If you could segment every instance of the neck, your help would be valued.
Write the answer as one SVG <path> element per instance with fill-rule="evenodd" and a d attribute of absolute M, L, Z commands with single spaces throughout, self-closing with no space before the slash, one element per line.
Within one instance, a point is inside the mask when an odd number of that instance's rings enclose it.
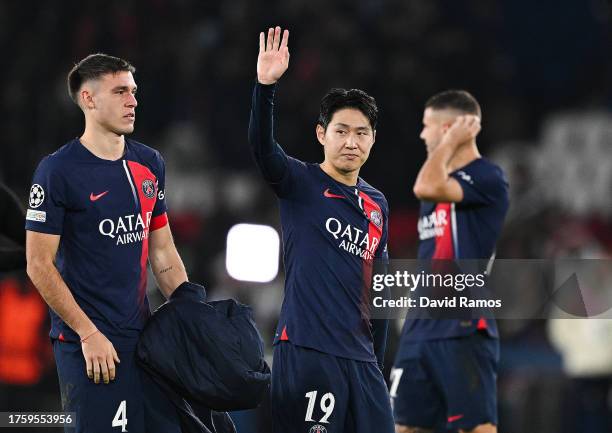
<path fill-rule="evenodd" d="M 325 161 L 320 164 L 320 168 L 328 175 L 338 182 L 348 186 L 356 186 L 358 177 L 359 170 L 348 172 L 343 172 L 339 171 L 326 161 Z"/>
<path fill-rule="evenodd" d="M 109 160 L 118 160 L 123 156 L 125 148 L 125 142 L 124 135 L 119 135 L 113 132 L 99 127 L 87 124 L 83 134 L 80 138 L 81 143 L 92 153 L 99 158 Z"/>
<path fill-rule="evenodd" d="M 449 172 L 452 172 L 468 164 L 474 160 L 481 157 L 476 144 L 475 140 L 472 141 L 463 145 L 459 146 L 455 153 L 449 162 L 448 165 Z"/>

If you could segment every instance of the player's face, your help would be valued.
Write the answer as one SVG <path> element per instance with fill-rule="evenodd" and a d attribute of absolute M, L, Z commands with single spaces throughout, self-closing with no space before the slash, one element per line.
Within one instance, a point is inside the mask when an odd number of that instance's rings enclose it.
<path fill-rule="evenodd" d="M 121 72 L 105 74 L 98 79 L 89 83 L 90 98 L 86 98 L 85 102 L 90 109 L 87 111 L 101 127 L 118 135 L 128 134 L 134 131 L 135 115 L 135 111 L 137 104 L 135 96 L 137 87 L 134 80 L 132 73 L 128 71 L 119 71 Z"/>
<path fill-rule="evenodd" d="M 423 128 L 419 137 L 425 142 L 427 152 L 430 153 L 437 147 L 456 116 L 446 110 L 434 110 L 431 108 L 426 108 L 423 117 Z"/>
<path fill-rule="evenodd" d="M 324 146 L 325 161 L 341 173 L 349 173 L 358 170 L 366 162 L 375 139 L 375 130 L 373 130 L 367 117 L 359 110 L 351 108 L 347 108 L 336 111 L 333 115 L 328 127 L 325 130 L 321 125 L 317 125 L 316 131 L 318 140 Z"/>

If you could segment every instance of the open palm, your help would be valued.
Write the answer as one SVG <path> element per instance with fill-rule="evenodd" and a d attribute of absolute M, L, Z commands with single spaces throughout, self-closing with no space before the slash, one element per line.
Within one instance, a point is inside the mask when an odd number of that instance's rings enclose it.
<path fill-rule="evenodd" d="M 289 34 L 289 30 L 284 30 L 281 41 L 281 27 L 268 28 L 267 42 L 263 31 L 260 34 L 259 46 L 260 44 L 257 66 L 257 77 L 259 82 L 263 84 L 271 84 L 276 82 L 284 73 L 288 69 L 289 59 L 288 40 Z"/>

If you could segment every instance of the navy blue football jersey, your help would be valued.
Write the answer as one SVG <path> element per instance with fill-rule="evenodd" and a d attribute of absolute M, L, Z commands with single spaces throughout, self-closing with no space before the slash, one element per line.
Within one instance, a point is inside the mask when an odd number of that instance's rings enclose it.
<path fill-rule="evenodd" d="M 278 197 L 280 205 L 285 272 L 285 293 L 274 343 L 285 340 L 297 345 L 333 355 L 361 361 L 377 361 L 377 354 L 382 359 L 386 334 L 386 322 L 380 333 L 370 321 L 369 294 L 374 263 L 387 261 L 388 205 L 383 194 L 359 177 L 356 186 L 341 184 L 324 172 L 318 164 L 302 162 L 286 155 L 272 136 L 272 104 L 274 87 L 257 84 L 254 90 L 250 129 L 250 139 L 260 170 Z M 376 354 L 373 340 L 377 340 Z"/>
<path fill-rule="evenodd" d="M 167 225 L 164 185 L 165 171 L 164 162 L 159 152 L 138 142 L 126 139 L 124 156 L 119 160 L 111 161 L 98 158 L 80 143 L 79 139 L 74 139 L 41 161 L 33 177 L 25 226 L 27 230 L 61 236 L 56 259 L 56 266 L 78 304 L 103 334 L 107 336 L 117 348 L 132 348 L 150 313 L 146 293 L 149 232 Z M 79 341 L 79 336 L 51 310 L 51 337 L 67 341 Z"/>
<path fill-rule="evenodd" d="M 420 217 L 418 222 L 419 244 L 418 256 L 419 260 L 489 259 L 493 256 L 497 242 L 509 204 L 508 193 L 508 185 L 501 168 L 484 158 L 479 158 L 450 174 L 459 182 L 463 192 L 463 201 L 456 203 L 437 203 L 422 201 L 420 209 Z M 486 330 L 493 338 L 498 336 L 495 320 L 485 318 L 469 320 L 451 319 L 411 319 L 409 313 L 402 332 L 402 341 L 413 341 L 454 337 L 468 335 L 479 329 Z M 419 293 L 425 296 L 424 288 L 420 288 Z"/>

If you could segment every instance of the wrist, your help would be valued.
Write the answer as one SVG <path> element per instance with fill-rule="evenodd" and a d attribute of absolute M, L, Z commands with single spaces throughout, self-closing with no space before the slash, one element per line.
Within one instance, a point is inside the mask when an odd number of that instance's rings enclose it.
<path fill-rule="evenodd" d="M 99 330 L 98 329 L 93 323 L 88 323 L 90 324 L 85 324 L 81 327 L 77 329 L 75 329 L 75 331 L 78 335 L 80 340 L 82 340 L 95 333 Z"/>
<path fill-rule="evenodd" d="M 444 137 L 438 147 L 440 148 L 444 148 L 448 149 L 452 151 L 456 150 L 460 145 L 461 143 L 457 142 L 455 139 L 448 137 Z"/>
<path fill-rule="evenodd" d="M 264 85 L 273 85 L 278 81 L 276 80 L 269 79 L 257 77 L 257 83 Z"/>
<path fill-rule="evenodd" d="M 445 140 L 443 139 L 433 152 L 431 152 L 428 156 L 429 159 L 434 158 L 440 158 L 445 161 L 448 161 L 456 152 L 459 147 L 460 146 L 451 140 Z"/>
<path fill-rule="evenodd" d="M 80 342 L 83 343 L 84 343 L 91 337 L 99 332 L 99 331 L 100 330 L 96 329 L 94 331 L 88 334 L 83 337 L 80 338 Z"/>
<path fill-rule="evenodd" d="M 467 140 L 463 139 L 459 139 L 451 136 L 445 136 L 442 140 L 439 147 L 448 149 L 451 153 L 455 152 L 463 146 L 468 144 L 472 141 L 468 138 Z"/>

